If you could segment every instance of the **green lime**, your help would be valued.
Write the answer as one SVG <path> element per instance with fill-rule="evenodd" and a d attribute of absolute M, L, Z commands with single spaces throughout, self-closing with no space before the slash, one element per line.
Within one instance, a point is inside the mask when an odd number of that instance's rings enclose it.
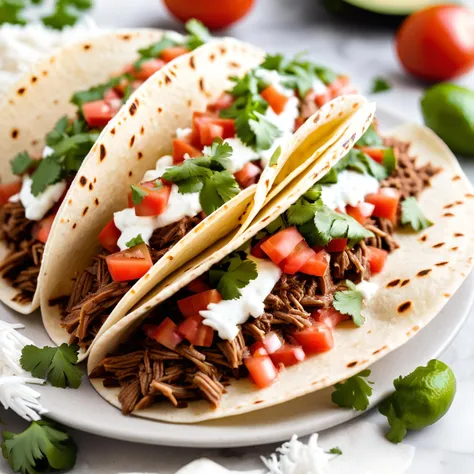
<path fill-rule="evenodd" d="M 421 366 L 405 377 L 400 377 L 394 381 L 395 392 L 380 404 L 379 410 L 383 415 L 387 416 L 391 429 L 387 436 L 390 441 L 397 443 L 402 441 L 406 434 L 407 430 L 418 430 L 435 423 L 445 415 L 453 402 L 456 390 L 456 381 L 454 373 L 446 364 L 437 360 L 431 360 L 426 367 Z"/>
<path fill-rule="evenodd" d="M 421 101 L 421 106 L 425 124 L 443 139 L 453 152 L 468 156 L 474 156 L 474 92 L 466 88 L 453 84 L 446 83 L 436 85 L 426 91 Z"/>

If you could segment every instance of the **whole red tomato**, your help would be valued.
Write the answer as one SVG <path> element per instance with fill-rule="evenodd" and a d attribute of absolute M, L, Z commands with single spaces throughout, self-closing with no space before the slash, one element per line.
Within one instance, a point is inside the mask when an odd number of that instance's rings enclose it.
<path fill-rule="evenodd" d="M 466 72 L 474 66 L 474 12 L 466 8 L 455 5 L 440 5 L 421 10 L 408 17 L 402 24 L 396 36 L 396 49 L 401 62 L 407 71 L 416 76 L 427 80 L 440 81 L 451 79 Z"/>
<path fill-rule="evenodd" d="M 209 29 L 219 29 L 224 28 L 239 20 L 246 15 L 253 5 L 254 0 L 164 0 L 165 4 L 171 13 L 180 20 L 184 22 L 192 18 L 196 18 L 206 25 Z"/>

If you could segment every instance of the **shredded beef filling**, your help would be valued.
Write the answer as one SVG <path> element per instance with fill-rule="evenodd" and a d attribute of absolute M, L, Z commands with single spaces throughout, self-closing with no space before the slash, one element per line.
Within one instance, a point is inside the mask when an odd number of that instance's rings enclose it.
<path fill-rule="evenodd" d="M 24 304 L 31 302 L 36 291 L 41 262 L 44 249 L 44 244 L 32 238 L 32 229 L 35 222 L 28 220 L 25 216 L 25 212 L 24 208 L 20 202 L 9 202 L 0 209 L 0 239 L 5 241 L 10 251 L 0 264 L 0 274 L 9 281 L 18 292 L 13 298 L 13 301 Z"/>
<path fill-rule="evenodd" d="M 263 339 L 266 334 L 273 331 L 285 342 L 293 343 L 292 332 L 312 325 L 311 314 L 314 309 L 331 307 L 335 291 L 345 288 L 347 278 L 356 283 L 371 277 L 367 253 L 367 244 L 390 252 L 399 247 L 393 237 L 394 225 L 388 219 L 374 218 L 368 221 L 366 227 L 373 232 L 374 236 L 340 252 L 330 254 L 330 266 L 323 278 L 298 273 L 294 275 L 283 275 L 265 300 L 265 311 L 259 318 L 248 320 L 241 328 L 236 338 L 232 341 L 222 340 L 215 336 L 213 345 L 209 348 L 197 348 L 184 342 L 171 351 L 148 337 L 138 329 L 126 344 L 122 345 L 116 354 L 105 358 L 92 373 L 91 377 L 104 377 L 104 386 L 121 386 L 120 398 L 123 414 L 129 414 L 161 400 L 167 400 L 177 407 L 185 407 L 188 400 L 205 399 L 217 408 L 229 379 L 248 376 L 243 361 L 250 345 Z M 415 159 L 410 157 L 408 144 L 386 139 L 386 145 L 395 147 L 399 168 L 381 185 L 396 187 L 404 197 L 415 196 L 429 184 L 429 179 L 438 171 L 429 165 L 416 169 Z M 178 324 L 183 320 L 176 302 L 190 294 L 185 288 L 150 314 L 148 322 L 159 325 L 165 314 Z"/>
<path fill-rule="evenodd" d="M 134 282 L 114 282 L 109 272 L 105 258 L 109 254 L 104 250 L 100 255 L 96 256 L 90 266 L 76 275 L 70 296 L 66 298 L 61 298 L 54 303 L 60 304 L 62 313 L 61 324 L 71 334 L 70 343 L 77 343 L 85 349 L 90 345 L 105 321 L 116 305 L 132 286 Z M 154 264 L 172 247 L 201 221 L 201 217 L 191 217 L 185 217 L 178 222 L 156 230 L 150 239 L 149 248 Z M 133 389 L 129 387 L 129 392 Z"/>

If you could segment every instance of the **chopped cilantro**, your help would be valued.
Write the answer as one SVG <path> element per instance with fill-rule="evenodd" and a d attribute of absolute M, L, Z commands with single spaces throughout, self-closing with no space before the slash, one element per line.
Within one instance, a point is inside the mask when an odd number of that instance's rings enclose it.
<path fill-rule="evenodd" d="M 77 92 L 73 95 L 70 101 L 75 105 L 80 108 L 82 107 L 84 103 L 101 100 L 103 100 L 106 92 L 122 83 L 123 81 L 128 83 L 132 81 L 133 77 L 128 73 L 124 73 L 118 76 L 117 76 L 102 84 L 91 87 L 90 89 Z"/>
<path fill-rule="evenodd" d="M 358 411 L 363 411 L 367 409 L 369 405 L 369 398 L 372 394 L 373 391 L 370 385 L 374 383 L 363 379 L 371 375 L 371 371 L 367 369 L 341 383 L 337 383 L 331 397 L 333 402 L 337 405 L 344 408 L 352 408 Z"/>
<path fill-rule="evenodd" d="M 32 166 L 35 162 L 31 157 L 28 152 L 21 152 L 16 155 L 11 161 L 11 169 L 13 174 L 17 175 L 21 175 L 27 172 Z"/>
<path fill-rule="evenodd" d="M 371 158 L 366 154 L 360 150 L 356 149 L 351 149 L 344 159 L 344 163 L 347 168 L 360 172 L 360 173 L 372 176 L 380 181 L 388 177 L 389 174 L 386 168 Z"/>
<path fill-rule="evenodd" d="M 397 167 L 397 159 L 393 148 L 384 148 L 383 150 L 383 154 L 382 165 L 386 170 L 389 177 Z"/>
<path fill-rule="evenodd" d="M 301 225 L 313 219 L 318 209 L 321 209 L 322 205 L 322 202 L 310 202 L 303 197 L 300 197 L 288 210 L 286 215 L 288 223 L 291 225 Z"/>
<path fill-rule="evenodd" d="M 288 227 L 283 216 L 279 215 L 281 216 L 277 217 L 274 221 L 267 225 L 266 230 L 269 234 L 273 234 L 277 232 L 278 231 L 286 229 Z"/>
<path fill-rule="evenodd" d="M 338 179 L 338 170 L 336 167 L 332 167 L 318 182 L 318 184 L 332 184 L 337 183 Z"/>
<path fill-rule="evenodd" d="M 362 136 L 356 143 L 357 146 L 366 146 L 368 147 L 383 146 L 383 141 L 381 137 L 378 133 L 373 124 L 368 127 L 368 128 Z"/>
<path fill-rule="evenodd" d="M 131 193 L 132 201 L 134 205 L 139 205 L 147 195 L 149 193 L 143 189 L 139 186 L 135 185 L 131 185 Z"/>
<path fill-rule="evenodd" d="M 392 87 L 388 81 L 381 77 L 375 77 L 373 81 L 372 90 L 371 88 L 371 93 L 374 94 L 390 90 Z"/>
<path fill-rule="evenodd" d="M 130 240 L 131 241 L 126 242 L 126 246 L 129 248 L 139 245 L 144 243 L 144 241 L 141 234 L 138 234 L 138 235 Z"/>
<path fill-rule="evenodd" d="M 142 65 L 147 61 L 153 59 L 158 58 L 163 51 L 169 48 L 181 44 L 175 40 L 170 38 L 165 34 L 159 41 L 147 47 L 138 50 L 139 58 L 133 65 L 136 70 L 140 70 Z"/>
<path fill-rule="evenodd" d="M 262 114 L 254 110 L 253 114 L 248 114 L 248 123 L 249 127 L 255 136 L 255 145 L 257 149 L 264 150 L 270 148 L 276 138 L 280 137 L 281 132 L 276 125 L 271 122 Z"/>
<path fill-rule="evenodd" d="M 240 289 L 246 287 L 251 280 L 255 280 L 258 276 L 256 263 L 251 260 L 245 259 L 243 261 L 239 254 L 227 258 L 219 265 L 217 269 L 211 269 L 210 274 L 211 281 L 212 281 L 216 284 L 216 288 L 222 296 L 224 300 L 238 299 L 241 295 Z"/>
<path fill-rule="evenodd" d="M 281 146 L 278 146 L 273 153 L 270 159 L 269 164 L 272 167 L 276 166 L 278 164 L 278 160 L 281 155 Z"/>
<path fill-rule="evenodd" d="M 19 24 L 23 25 L 26 24 L 26 20 L 20 16 L 22 12 L 25 7 L 25 0 L 3 0 L 0 4 L 0 24 L 8 23 L 13 24 Z"/>
<path fill-rule="evenodd" d="M 330 454 L 341 455 L 343 454 L 342 450 L 338 447 L 337 446 L 332 448 L 331 448 L 328 453 Z"/>
<path fill-rule="evenodd" d="M 191 50 L 195 49 L 210 41 L 211 37 L 209 30 L 205 27 L 203 23 L 195 19 L 191 19 L 186 23 L 185 27 L 188 33 L 189 33 L 186 39 L 186 46 Z"/>
<path fill-rule="evenodd" d="M 401 223 L 405 225 L 409 225 L 415 231 L 419 231 L 427 228 L 433 225 L 433 222 L 426 218 L 420 208 L 417 201 L 415 197 L 410 197 L 402 201 L 401 206 Z"/>
<path fill-rule="evenodd" d="M 64 388 L 68 387 L 73 388 L 77 388 L 81 385 L 82 372 L 80 368 L 76 366 L 79 349 L 77 345 L 69 345 L 65 343 L 58 347 L 47 347 L 39 348 L 33 345 L 28 345 L 23 348 L 20 362 L 23 369 L 31 373 L 35 377 L 46 379 L 55 387 Z"/>
<path fill-rule="evenodd" d="M 354 324 L 359 327 L 365 322 L 365 318 L 362 313 L 363 294 L 359 291 L 354 283 L 349 280 L 346 280 L 347 290 L 341 291 L 337 291 L 334 295 L 333 307 L 342 314 L 346 314 L 352 317 Z"/>
<path fill-rule="evenodd" d="M 24 431 L 20 433 L 15 433 L 4 431 L 3 434 L 2 452 L 3 456 L 8 462 L 13 471 L 25 474 L 36 474 L 39 472 L 49 472 L 52 470 L 68 470 L 73 468 L 76 462 L 77 448 L 74 442 L 67 433 L 59 429 L 55 423 L 44 420 L 32 422 L 30 426 Z"/>
<path fill-rule="evenodd" d="M 34 196 L 37 196 L 43 192 L 47 187 L 59 181 L 61 177 L 62 168 L 61 165 L 54 156 L 49 156 L 40 161 L 38 166 L 32 175 L 32 180 L 31 191 Z"/>
<path fill-rule="evenodd" d="M 56 0 L 55 7 L 53 13 L 42 17 L 42 22 L 49 27 L 60 30 L 67 26 L 73 26 L 78 21 L 79 17 L 78 13 L 90 9 L 92 6 L 92 0 Z"/>
<path fill-rule="evenodd" d="M 230 200 L 240 192 L 240 189 L 233 175 L 228 170 L 218 172 L 214 172 L 210 177 L 204 178 L 203 186 L 200 192 L 200 203 L 203 210 L 206 215 L 209 215 L 220 207 L 226 202 Z"/>

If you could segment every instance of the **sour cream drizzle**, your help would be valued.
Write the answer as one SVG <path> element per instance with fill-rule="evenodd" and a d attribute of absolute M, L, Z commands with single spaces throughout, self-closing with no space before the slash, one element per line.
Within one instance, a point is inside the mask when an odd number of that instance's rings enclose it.
<path fill-rule="evenodd" d="M 220 338 L 227 340 L 233 340 L 237 335 L 239 331 L 237 326 L 246 322 L 250 316 L 257 318 L 263 314 L 264 310 L 264 301 L 280 278 L 282 273 L 281 269 L 270 261 L 249 256 L 248 259 L 254 261 L 257 266 L 258 277 L 241 290 L 241 297 L 235 300 L 224 300 L 218 303 L 212 303 L 208 305 L 207 310 L 200 311 L 200 315 L 204 318 L 203 324 L 211 327 L 217 331 Z"/>

